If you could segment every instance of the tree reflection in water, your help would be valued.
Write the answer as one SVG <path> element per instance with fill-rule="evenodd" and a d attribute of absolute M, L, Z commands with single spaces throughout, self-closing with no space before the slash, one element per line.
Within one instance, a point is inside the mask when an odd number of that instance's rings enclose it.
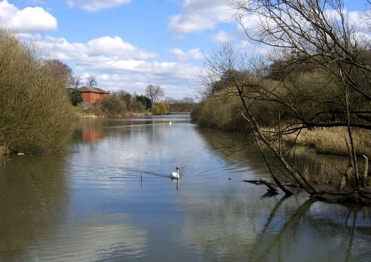
<path fill-rule="evenodd" d="M 4 162 L 4 164 L 0 169 L 0 194 L 0 257 L 6 261 L 15 259 L 20 260 L 24 259 L 27 248 L 48 236 L 59 225 L 65 211 L 68 198 L 68 188 L 66 184 L 66 175 L 64 172 L 64 162 L 63 158 L 54 156 L 24 156 L 13 158 Z"/>
<path fill-rule="evenodd" d="M 291 197 L 279 199 L 279 196 L 251 199 L 252 190 L 256 194 L 262 193 L 265 189 L 249 184 L 244 185 L 249 188 L 250 199 L 236 199 L 224 201 L 223 206 L 210 206 L 205 199 L 202 208 L 191 209 L 184 236 L 189 241 L 194 241 L 202 250 L 203 258 L 207 260 L 214 253 L 218 254 L 218 261 L 334 261 L 369 261 L 371 251 L 368 246 L 371 240 L 371 219 L 368 214 L 370 210 L 369 206 L 364 208 L 325 203 L 306 199 L 309 195 L 300 193 Z M 211 134 L 207 132 L 200 131 L 214 152 L 221 155 L 226 161 L 233 163 L 235 158 L 240 165 L 245 157 L 250 167 L 261 171 L 264 167 L 253 163 L 257 157 L 251 148 L 244 146 L 242 141 L 227 134 L 227 140 L 220 134 Z M 335 166 L 332 162 L 341 161 L 345 159 L 328 156 L 309 155 L 305 159 L 305 152 L 296 151 L 295 156 L 304 168 L 309 166 L 316 175 L 313 179 L 330 179 L 322 175 L 323 171 Z M 203 224 L 204 216 L 208 216 L 207 221 L 215 221 L 215 225 Z M 245 225 L 236 224 L 236 220 L 240 223 L 241 217 L 245 217 Z M 236 146 L 233 154 L 228 154 L 228 150 Z M 220 205 L 223 201 L 209 200 Z M 239 250 L 246 250 L 242 255 Z M 213 210 L 224 210 L 218 213 Z M 334 183 L 337 178 L 332 178 Z"/>

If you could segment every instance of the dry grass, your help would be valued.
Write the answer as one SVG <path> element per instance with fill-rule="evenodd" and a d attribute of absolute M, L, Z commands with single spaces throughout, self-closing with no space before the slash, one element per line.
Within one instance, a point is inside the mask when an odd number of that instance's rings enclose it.
<path fill-rule="evenodd" d="M 342 127 L 334 127 L 330 128 L 317 128 L 310 130 L 303 130 L 298 137 L 296 142 L 299 144 L 313 146 L 318 153 L 330 154 L 339 155 L 348 155 L 348 149 L 347 144 L 349 144 L 349 136 L 346 128 Z M 356 149 L 357 155 L 362 155 L 371 156 L 371 132 L 366 130 L 354 130 L 353 133 Z M 294 133 L 283 138 L 286 142 L 293 142 L 296 137 Z"/>

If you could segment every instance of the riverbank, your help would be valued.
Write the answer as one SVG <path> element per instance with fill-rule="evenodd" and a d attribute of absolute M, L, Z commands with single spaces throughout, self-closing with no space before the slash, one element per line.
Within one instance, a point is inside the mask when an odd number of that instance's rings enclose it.
<path fill-rule="evenodd" d="M 109 115 L 99 112 L 95 112 L 94 110 L 90 109 L 86 109 L 76 108 L 76 114 L 79 119 L 93 119 L 102 118 L 113 117 L 118 118 L 137 117 L 149 115 L 153 115 L 149 112 L 130 112 L 132 111 L 125 112 L 115 116 Z"/>
<path fill-rule="evenodd" d="M 317 128 L 302 130 L 299 135 L 297 132 L 283 137 L 283 140 L 290 143 L 290 144 L 294 142 L 299 145 L 302 145 L 311 147 L 318 153 L 324 154 L 339 155 L 347 156 L 350 154 L 348 149 L 350 144 L 348 131 L 346 127 L 333 127 L 329 128 Z M 353 137 L 358 156 L 366 155 L 367 156 L 371 156 L 371 132 L 364 130 L 353 130 Z"/>

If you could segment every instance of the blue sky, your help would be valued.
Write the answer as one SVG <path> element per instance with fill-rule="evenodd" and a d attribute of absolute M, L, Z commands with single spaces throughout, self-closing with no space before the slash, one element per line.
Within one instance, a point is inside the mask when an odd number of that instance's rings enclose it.
<path fill-rule="evenodd" d="M 0 0 L 0 24 L 19 32 L 24 37 L 31 38 L 45 49 L 50 51 L 53 57 L 58 59 L 70 66 L 75 76 L 96 76 L 99 87 L 111 91 L 124 90 L 130 93 L 144 94 L 146 86 L 150 84 L 160 85 L 165 91 L 165 96 L 180 99 L 184 97 L 194 97 L 198 93 L 194 91 L 200 86 L 200 77 L 205 56 L 226 40 L 241 41 L 247 40 L 233 19 L 233 12 L 227 4 L 227 0 L 23 0 Z M 347 10 L 359 12 L 366 10 L 365 0 L 347 0 L 346 4 Z"/>

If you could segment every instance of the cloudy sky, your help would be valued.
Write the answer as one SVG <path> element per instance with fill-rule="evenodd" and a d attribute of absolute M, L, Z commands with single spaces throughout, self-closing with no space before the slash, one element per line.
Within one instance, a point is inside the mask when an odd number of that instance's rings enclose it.
<path fill-rule="evenodd" d="M 242 34 L 233 18 L 234 13 L 227 4 L 227 0 L 22 0 L 0 0 L 0 25 L 13 29 L 25 36 L 30 37 L 44 46 L 46 50 L 50 50 L 54 57 L 69 65 L 73 70 L 74 76 L 95 76 L 99 87 L 111 91 L 124 90 L 130 93 L 144 94 L 146 86 L 150 84 L 160 85 L 165 91 L 165 96 L 179 99 L 185 97 L 195 97 L 195 89 L 200 85 L 200 77 L 205 55 L 227 40 L 244 41 Z M 347 8 L 351 11 L 362 11 L 366 10 L 365 1 L 353 0 L 348 0 Z"/>

